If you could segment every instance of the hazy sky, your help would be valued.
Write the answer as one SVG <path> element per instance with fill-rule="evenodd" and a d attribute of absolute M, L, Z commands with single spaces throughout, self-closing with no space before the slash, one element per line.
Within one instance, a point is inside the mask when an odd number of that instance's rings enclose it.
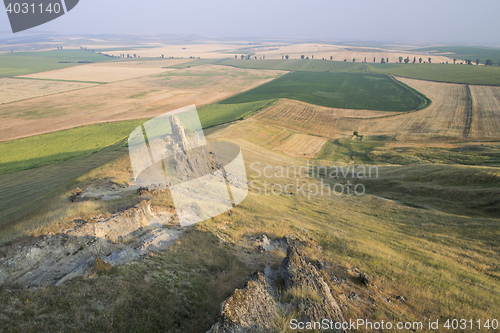
<path fill-rule="evenodd" d="M 500 0 L 412 0 L 358 0 L 354 1 L 320 0 L 252 0 L 248 1 L 236 0 L 175 0 L 80 0 L 79 4 L 67 14 L 42 26 L 34 28 L 29 32 L 42 31 L 73 34 L 126 33 L 158 33 L 191 34 L 219 37 L 237 37 L 288 38 L 293 37 L 324 38 L 345 40 L 406 41 L 424 41 L 450 43 L 464 43 L 500 45 Z M 0 13 L 0 29 L 4 38 L 10 30 L 6 13 Z"/>

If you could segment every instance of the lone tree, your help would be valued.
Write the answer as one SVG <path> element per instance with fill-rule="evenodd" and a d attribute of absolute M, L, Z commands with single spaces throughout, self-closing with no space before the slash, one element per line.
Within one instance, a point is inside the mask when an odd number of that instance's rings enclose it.
<path fill-rule="evenodd" d="M 414 57 L 413 62 L 414 63 L 416 63 L 416 57 Z"/>
<path fill-rule="evenodd" d="M 364 59 L 365 64 L 367 61 L 366 56 Z"/>
<path fill-rule="evenodd" d="M 333 56 L 330 56 L 330 60 L 333 60 Z"/>
<path fill-rule="evenodd" d="M 285 55 L 285 59 L 288 60 L 289 58 L 289 56 L 287 55 Z"/>
<path fill-rule="evenodd" d="M 389 63 L 389 58 L 387 58 L 386 61 L 386 63 Z"/>
<path fill-rule="evenodd" d="M 476 59 L 476 65 L 479 65 L 480 60 L 478 59 Z"/>
<path fill-rule="evenodd" d="M 493 65 L 493 63 L 491 59 L 487 59 L 485 63 L 485 65 L 489 66 Z"/>
<path fill-rule="evenodd" d="M 353 58 L 353 62 L 355 62 L 355 58 Z"/>
<path fill-rule="evenodd" d="M 383 57 L 381 60 L 382 65 L 383 64 L 385 63 L 385 59 Z"/>
<path fill-rule="evenodd" d="M 401 56 L 398 57 L 399 63 L 402 63 L 403 59 L 403 57 Z"/>
<path fill-rule="evenodd" d="M 375 56 L 373 61 L 375 64 L 376 60 L 376 59 Z"/>
<path fill-rule="evenodd" d="M 311 55 L 311 59 L 314 59 L 314 55 Z"/>
<path fill-rule="evenodd" d="M 243 60 L 245 56 L 243 55 L 241 55 L 241 59 Z"/>
<path fill-rule="evenodd" d="M 456 64 L 456 58 L 454 58 L 453 61 L 454 64 Z"/>
<path fill-rule="evenodd" d="M 429 65 L 431 62 L 431 58 L 429 56 L 428 61 Z"/>
<path fill-rule="evenodd" d="M 301 55 L 301 56 L 302 61 L 305 57 L 304 55 Z"/>
<path fill-rule="evenodd" d="M 346 60 L 348 59 L 344 59 L 344 62 L 348 61 Z"/>
<path fill-rule="evenodd" d="M 404 59 L 405 64 L 408 64 L 410 60 L 408 56 L 406 59 Z"/>
<path fill-rule="evenodd" d="M 239 58 L 237 57 L 239 56 L 235 55 L 235 59 Z M 162 55 L 162 57 L 163 57 L 163 56 Z"/>
<path fill-rule="evenodd" d="M 424 59 L 420 58 L 419 59 L 419 63 L 422 63 L 422 60 Z"/>

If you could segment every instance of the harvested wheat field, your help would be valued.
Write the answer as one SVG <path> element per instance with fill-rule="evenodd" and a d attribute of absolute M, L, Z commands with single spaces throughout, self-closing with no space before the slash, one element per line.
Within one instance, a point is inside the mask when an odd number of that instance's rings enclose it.
<path fill-rule="evenodd" d="M 111 83 L 74 91 L 67 92 L 6 104 L 0 106 L 0 142 L 89 124 L 111 121 L 146 118 L 151 118 L 177 108 L 192 104 L 199 106 L 207 105 L 221 100 L 235 94 L 262 84 L 282 74 L 281 71 L 252 70 L 233 68 L 222 66 L 200 66 L 193 68 L 188 68 Z"/>
<path fill-rule="evenodd" d="M 302 134 L 295 134 L 283 143 L 283 144 L 275 149 L 281 151 L 286 154 L 297 157 L 312 158 L 316 156 L 328 139 L 320 137 L 313 136 Z"/>
<path fill-rule="evenodd" d="M 37 97 L 44 96 L 95 86 L 96 84 L 92 83 L 70 82 L 24 79 L 15 79 L 5 78 L 0 80 L 0 104 L 8 103 Z"/>
<path fill-rule="evenodd" d="M 365 110 L 351 110 L 330 108 L 309 104 L 304 102 L 286 99 L 282 99 L 280 102 L 258 114 L 254 118 L 261 121 L 304 133 L 319 135 L 329 138 L 336 138 L 351 131 L 352 126 L 348 125 L 348 128 L 343 129 L 342 121 L 356 122 L 362 118 L 368 118 L 390 116 L 400 113 Z"/>
<path fill-rule="evenodd" d="M 467 131 L 468 101 L 466 85 L 440 83 L 402 78 L 397 78 L 402 82 L 420 91 L 432 100 L 432 104 L 427 108 L 416 112 L 402 113 L 372 111 L 332 109 L 317 106 L 291 100 L 284 100 L 272 107 L 256 115 L 255 119 L 305 133 L 323 136 L 329 138 L 336 138 L 343 135 L 352 135 L 355 130 L 361 135 L 396 135 L 400 138 L 458 137 L 464 137 Z"/>
<path fill-rule="evenodd" d="M 473 104 L 471 137 L 476 138 L 500 138 L 500 87 L 476 86 L 470 86 Z"/>
<path fill-rule="evenodd" d="M 151 68 L 136 68 L 129 66 L 107 66 L 103 64 L 89 64 L 44 72 L 25 75 L 21 76 L 26 78 L 47 79 L 77 81 L 100 82 L 114 82 L 153 74 L 157 74 L 168 71 L 173 69 Z"/>

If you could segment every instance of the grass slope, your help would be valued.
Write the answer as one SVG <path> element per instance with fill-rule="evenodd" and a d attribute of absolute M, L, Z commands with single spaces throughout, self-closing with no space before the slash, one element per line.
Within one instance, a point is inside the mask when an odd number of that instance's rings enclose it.
<path fill-rule="evenodd" d="M 295 59 L 283 60 L 252 60 L 230 59 L 217 61 L 216 64 L 241 68 L 258 69 L 291 70 L 291 71 L 334 72 L 364 72 L 365 70 L 364 66 L 360 63 L 356 63 L 308 59 L 300 60 Z"/>
<path fill-rule="evenodd" d="M 458 59 L 463 60 L 469 59 L 473 61 L 479 59 L 481 64 L 485 64 L 486 59 L 491 59 L 493 63 L 498 65 L 500 58 L 500 48 L 493 48 L 473 46 L 437 46 L 433 47 L 420 48 L 411 50 L 417 52 L 426 52 L 437 55 L 442 54 L 449 57 Z"/>
<path fill-rule="evenodd" d="M 78 65 L 78 61 L 88 61 L 97 62 L 108 61 L 112 59 L 103 55 L 93 53 L 88 51 L 76 50 L 53 50 L 51 51 L 29 52 L 17 52 L 7 53 L 0 55 L 0 78 L 9 77 L 28 74 L 64 68 Z M 61 60 L 67 63 L 60 63 Z"/>
<path fill-rule="evenodd" d="M 468 84 L 479 85 L 485 85 L 500 86 L 500 66 L 494 66 L 459 65 L 448 64 L 372 64 L 368 65 L 371 72 L 389 74 L 410 78 L 441 82 Z"/>
<path fill-rule="evenodd" d="M 279 98 L 287 98 L 327 107 L 351 109 L 361 109 L 385 111 L 411 111 L 424 108 L 431 102 L 425 96 L 403 84 L 383 75 L 367 73 L 329 73 L 293 72 L 253 89 L 227 99 L 219 104 L 231 104 L 242 103 Z"/>

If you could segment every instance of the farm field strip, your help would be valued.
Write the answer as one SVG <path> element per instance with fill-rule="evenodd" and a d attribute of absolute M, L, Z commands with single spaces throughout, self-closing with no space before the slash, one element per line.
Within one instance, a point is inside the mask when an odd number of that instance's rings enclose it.
<path fill-rule="evenodd" d="M 369 72 L 378 73 L 383 73 L 397 76 L 438 82 L 481 85 L 500 86 L 500 66 L 485 66 L 450 64 L 436 64 L 368 64 Z"/>
<path fill-rule="evenodd" d="M 4 78 L 0 80 L 0 104 L 9 103 L 22 100 L 38 97 L 56 94 L 58 93 L 86 88 L 95 86 L 97 83 L 69 82 L 38 80 L 24 80 L 18 79 Z"/>
<path fill-rule="evenodd" d="M 470 86 L 470 90 L 471 92 L 473 105 L 472 120 L 471 137 L 476 138 L 500 138 L 500 87 Z"/>
<path fill-rule="evenodd" d="M 154 68 L 142 67 L 136 68 L 129 66 L 124 66 L 120 67 L 116 66 L 106 66 L 102 64 L 97 65 L 90 64 L 88 65 L 84 65 L 38 73 L 25 75 L 20 77 L 41 79 L 72 80 L 80 81 L 101 82 L 114 82 L 144 76 L 166 72 L 173 69 Z"/>

